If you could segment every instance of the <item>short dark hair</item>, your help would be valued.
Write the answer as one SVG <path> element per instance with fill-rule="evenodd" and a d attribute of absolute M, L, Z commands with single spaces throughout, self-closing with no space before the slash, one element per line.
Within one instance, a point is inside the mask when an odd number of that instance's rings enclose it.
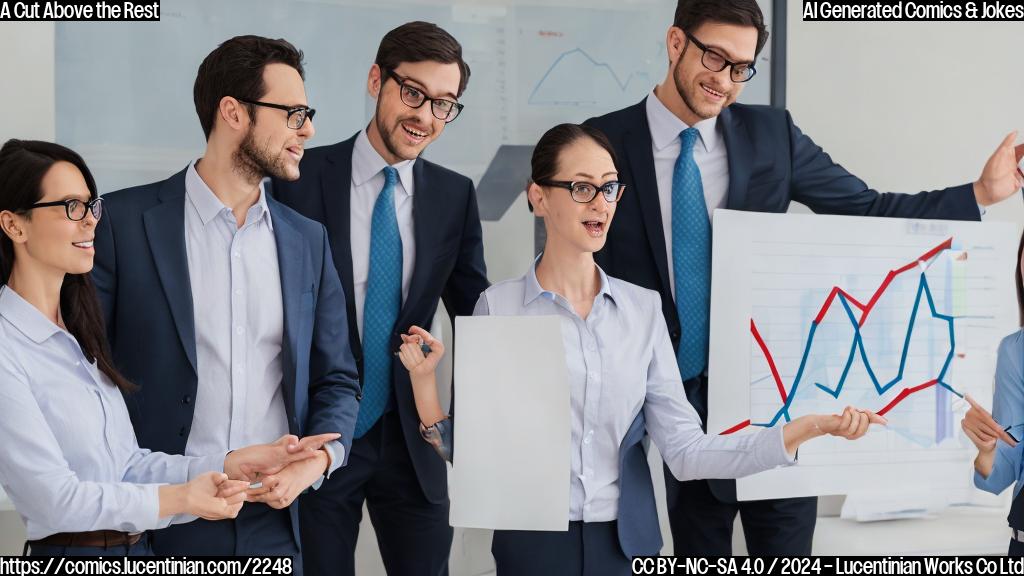
<path fill-rule="evenodd" d="M 412 63 L 430 61 L 446 64 L 457 63 L 460 70 L 460 82 L 456 96 L 460 98 L 468 84 L 470 73 L 469 65 L 463 59 L 461 45 L 452 35 L 435 24 L 421 21 L 414 21 L 402 25 L 389 31 L 381 40 L 374 62 L 384 71 L 393 70 L 404 62 Z"/>
<path fill-rule="evenodd" d="M 221 44 L 207 56 L 200 65 L 194 85 L 194 103 L 207 141 L 213 129 L 221 100 L 226 96 L 249 100 L 258 100 L 264 96 L 267 90 L 263 78 L 264 68 L 269 64 L 279 63 L 293 67 L 304 80 L 303 52 L 284 39 L 271 39 L 253 35 L 235 36 Z M 254 117 L 253 105 L 245 104 L 250 119 Z"/>
<path fill-rule="evenodd" d="M 558 172 L 560 155 L 562 151 L 579 140 L 587 137 L 609 153 L 614 166 L 617 165 L 616 155 L 612 145 L 605 134 L 598 129 L 591 126 L 567 123 L 563 123 L 555 126 L 544 133 L 534 148 L 531 160 L 531 182 L 537 182 L 551 179 Z M 533 211 L 532 203 L 528 201 L 528 208 Z"/>
<path fill-rule="evenodd" d="M 691 33 L 707 21 L 745 26 L 750 26 L 756 28 L 758 35 L 755 56 L 760 53 L 767 41 L 769 34 L 765 25 L 763 14 L 756 0 L 679 0 L 676 9 L 673 25 L 687 32 Z"/>
<path fill-rule="evenodd" d="M 29 217 L 31 207 L 43 197 L 42 180 L 57 162 L 66 162 L 75 166 L 84 178 L 91 200 L 98 197 L 95 180 L 81 156 L 69 148 L 50 142 L 10 139 L 0 149 L 0 211 L 8 211 Z M 112 360 L 99 301 L 90 273 L 65 275 L 60 292 L 60 312 L 67 330 L 77 341 L 86 359 L 97 364 L 98 368 L 123 392 L 131 392 L 138 388 L 119 373 Z M 4 233 L 0 231 L 0 285 L 7 285 L 14 267 L 15 254 L 12 240 Z"/>

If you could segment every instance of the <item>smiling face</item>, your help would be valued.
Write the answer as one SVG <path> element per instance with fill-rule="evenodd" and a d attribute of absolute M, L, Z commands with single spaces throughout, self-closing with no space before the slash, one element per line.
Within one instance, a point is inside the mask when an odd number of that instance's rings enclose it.
<path fill-rule="evenodd" d="M 682 30 L 674 27 L 669 30 L 667 41 L 669 49 L 671 82 L 664 84 L 673 88 L 684 105 L 688 118 L 681 118 L 690 125 L 702 120 L 717 116 L 726 107 L 736 101 L 745 84 L 732 82 L 729 66 L 718 72 L 712 72 L 701 63 L 705 52 L 688 40 Z M 752 26 L 744 26 L 714 22 L 706 22 L 689 32 L 697 40 L 726 60 L 739 64 L 754 62 L 758 36 L 757 29 Z"/>
<path fill-rule="evenodd" d="M 72 221 L 67 217 L 65 206 L 37 207 L 25 213 L 19 214 L 8 211 L 0 213 L 0 224 L 15 246 L 16 259 L 23 264 L 39 266 L 57 273 L 70 274 L 86 274 L 93 268 L 95 227 L 97 221 L 89 210 L 82 221 Z M 69 162 L 59 161 L 52 165 L 41 181 L 41 196 L 37 203 L 75 199 L 86 204 L 93 198 L 80 170 Z"/>
<path fill-rule="evenodd" d="M 407 91 L 406 99 L 410 100 L 420 94 L 430 98 L 440 98 L 457 102 L 461 76 L 459 65 L 455 63 L 444 64 L 433 61 L 401 62 L 393 72 L 404 81 L 404 89 L 399 80 L 375 64 L 371 68 L 368 79 L 368 91 L 377 101 L 374 117 L 368 126 L 367 135 L 375 150 L 390 164 L 417 158 L 429 144 L 440 136 L 446 125 L 445 121 L 435 117 L 431 110 L 431 103 L 426 101 L 418 108 L 412 108 L 402 100 L 402 90 Z"/>
<path fill-rule="evenodd" d="M 597 252 L 604 246 L 617 204 L 608 202 L 600 192 L 587 204 L 574 201 L 568 189 L 532 183 L 529 189 L 529 198 L 536 215 L 544 218 L 549 246 L 553 243 L 587 253 Z M 612 158 L 606 150 L 589 137 L 581 137 L 562 149 L 557 160 L 558 169 L 550 181 L 588 182 L 598 187 L 619 177 Z"/>
<path fill-rule="evenodd" d="M 302 157 L 306 140 L 312 138 L 315 133 L 312 119 L 307 118 L 302 127 L 297 130 L 288 127 L 288 111 L 262 106 L 253 106 L 253 117 L 234 155 L 234 162 L 239 171 L 254 178 L 269 176 L 288 181 L 299 179 L 299 163 Z M 266 92 L 259 100 L 263 102 L 278 104 L 290 107 L 308 106 L 303 81 L 296 68 L 283 64 L 275 63 L 264 67 L 263 76 Z"/>

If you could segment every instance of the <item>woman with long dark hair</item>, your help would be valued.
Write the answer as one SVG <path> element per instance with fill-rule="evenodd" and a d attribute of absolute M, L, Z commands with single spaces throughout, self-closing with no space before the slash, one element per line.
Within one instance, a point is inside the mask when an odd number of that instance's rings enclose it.
<path fill-rule="evenodd" d="M 544 220 L 547 235 L 544 251 L 524 277 L 495 284 L 481 295 L 475 313 L 499 315 L 556 315 L 562 317 L 571 406 L 571 462 L 569 526 L 568 532 L 495 531 L 492 548 L 499 576 L 546 574 L 599 576 L 630 574 L 630 556 L 657 554 L 662 546 L 643 437 L 649 434 L 677 479 L 734 478 L 793 463 L 798 446 L 812 438 L 826 434 L 855 439 L 866 433 L 870 423 L 885 423 L 884 419 L 870 412 L 847 408 L 842 415 L 806 415 L 780 426 L 744 436 L 704 435 L 699 417 L 686 398 L 658 293 L 605 275 L 592 256 L 603 246 L 624 186 L 619 183 L 612 146 L 601 132 L 590 127 L 562 123 L 545 133 L 534 149 L 528 198 L 533 211 Z M 441 410 L 433 374 L 444 346 L 420 327 L 412 327 L 398 354 L 410 373 L 424 438 L 450 460 L 452 422 Z M 429 345 L 430 353 L 424 357 L 421 344 Z"/>
<path fill-rule="evenodd" d="M 93 266 L 95 225 L 102 214 L 102 202 L 91 174 L 79 154 L 49 142 L 9 140 L 0 150 L 0 417 L 0 437 L 5 443 L 0 455 L 0 483 L 25 521 L 32 555 L 137 555 L 151 553 L 144 531 L 199 517 L 213 520 L 236 517 L 245 499 L 249 481 L 242 479 L 248 472 L 274 473 L 289 462 L 313 456 L 322 443 L 338 435 L 302 439 L 287 435 L 274 444 L 243 448 L 228 455 L 196 458 L 139 449 L 122 393 L 130 394 L 135 387 L 115 369 L 108 349 L 101 312 L 89 273 Z"/>

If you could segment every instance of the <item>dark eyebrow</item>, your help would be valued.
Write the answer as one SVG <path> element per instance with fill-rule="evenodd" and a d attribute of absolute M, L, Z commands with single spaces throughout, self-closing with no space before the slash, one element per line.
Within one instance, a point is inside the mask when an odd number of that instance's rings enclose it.
<path fill-rule="evenodd" d="M 594 177 L 589 174 L 581 172 L 579 172 L 574 175 L 577 177 L 589 178 L 593 178 Z M 618 173 L 614 171 L 610 172 L 607 172 L 602 175 L 602 177 L 606 177 L 612 175 L 617 176 Z"/>
<path fill-rule="evenodd" d="M 424 83 L 413 77 L 403 75 L 395 71 L 395 74 L 399 76 L 399 77 L 403 77 L 406 82 L 410 82 L 416 84 L 415 88 L 416 88 L 425 94 L 427 94 L 427 90 Z M 457 101 L 458 97 L 450 92 L 448 92 L 441 95 L 443 97 L 448 97 L 453 100 Z"/>

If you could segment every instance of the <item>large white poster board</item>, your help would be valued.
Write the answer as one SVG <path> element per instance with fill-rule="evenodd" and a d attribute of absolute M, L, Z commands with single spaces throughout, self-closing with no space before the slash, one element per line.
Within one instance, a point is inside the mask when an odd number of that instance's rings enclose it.
<path fill-rule="evenodd" d="M 456 342 L 454 359 L 455 415 L 453 464 L 450 479 L 451 525 L 472 528 L 563 531 L 568 530 L 570 462 L 570 415 L 569 392 L 561 318 L 553 316 L 476 316 L 456 318 Z"/>
<path fill-rule="evenodd" d="M 838 413 L 848 404 L 884 413 L 890 424 L 887 428 L 875 427 L 857 443 L 829 437 L 814 440 L 801 447 L 798 466 L 765 472 L 737 481 L 740 500 L 848 493 L 863 490 L 969 490 L 973 447 L 960 433 L 957 395 L 967 393 L 986 404 L 990 402 L 998 342 L 1018 328 L 1014 273 L 1020 229 L 1013 224 L 755 213 L 720 210 L 714 213 L 712 312 L 708 432 L 743 434 L 811 413 Z"/>

